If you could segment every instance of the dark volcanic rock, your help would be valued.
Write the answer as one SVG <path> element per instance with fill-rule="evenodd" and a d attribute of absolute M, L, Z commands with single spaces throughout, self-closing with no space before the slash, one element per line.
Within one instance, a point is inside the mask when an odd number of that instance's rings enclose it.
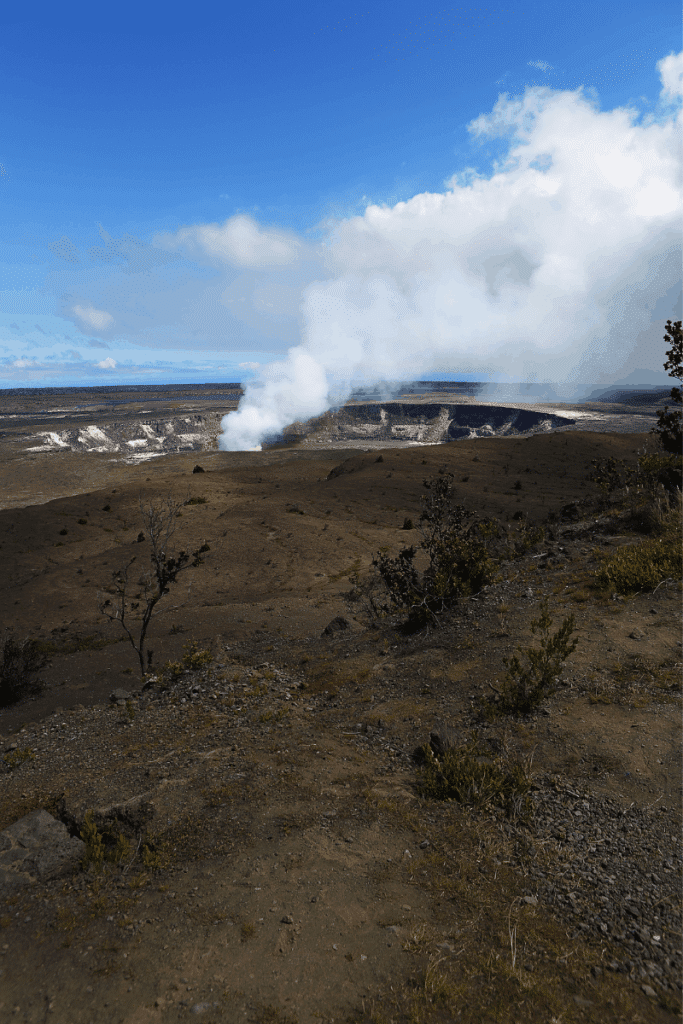
<path fill-rule="evenodd" d="M 42 881 L 59 876 L 75 867 L 85 852 L 85 845 L 80 839 L 70 836 L 66 827 L 44 810 L 36 810 L 15 822 L 0 834 L 0 889 L 15 889 L 35 881 Z"/>

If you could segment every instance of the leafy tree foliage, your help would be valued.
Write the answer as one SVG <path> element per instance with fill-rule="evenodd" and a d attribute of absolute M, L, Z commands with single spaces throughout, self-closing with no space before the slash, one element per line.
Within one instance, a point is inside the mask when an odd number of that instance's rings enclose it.
<path fill-rule="evenodd" d="M 675 455 L 681 455 L 682 435 L 682 411 L 680 407 L 683 403 L 681 387 L 673 387 L 671 391 L 671 401 L 678 407 L 669 412 L 669 406 L 665 406 L 664 410 L 658 410 L 658 424 L 653 430 L 665 451 Z M 683 382 L 683 338 L 682 321 L 673 322 L 669 320 L 666 325 L 665 341 L 670 344 L 664 369 L 668 371 L 670 376 Z"/>

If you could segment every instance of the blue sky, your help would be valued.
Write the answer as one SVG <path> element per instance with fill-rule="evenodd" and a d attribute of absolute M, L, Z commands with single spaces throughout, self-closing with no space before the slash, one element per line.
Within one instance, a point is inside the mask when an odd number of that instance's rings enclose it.
<path fill-rule="evenodd" d="M 0 14 L 0 387 L 123 382 L 253 380 L 266 405 L 283 416 L 319 408 L 323 393 L 343 394 L 351 380 L 426 377 L 562 380 L 569 395 L 644 371 L 662 379 L 662 325 L 680 303 L 675 200 L 649 206 L 643 196 L 681 187 L 674 143 L 680 128 L 680 13 L 674 3 L 520 3 L 465 6 L 394 1 L 369 4 L 134 5 L 32 6 Z M 619 218 L 623 198 L 636 219 L 603 243 L 604 231 L 578 212 L 582 188 L 599 209 L 597 174 L 609 183 L 604 203 Z M 581 237 L 570 266 L 559 266 L 549 236 Z M 596 170 L 584 180 L 582 146 L 590 138 Z M 528 175 L 552 176 L 554 168 L 561 177 L 547 194 Z M 564 323 L 554 346 L 543 339 L 553 315 Z M 567 302 L 540 281 L 555 270 Z M 594 264 L 611 269 L 593 296 Z M 603 168 L 623 166 L 626 151 L 633 166 L 625 177 Z M 522 165 L 530 145 L 538 150 L 535 160 Z"/>

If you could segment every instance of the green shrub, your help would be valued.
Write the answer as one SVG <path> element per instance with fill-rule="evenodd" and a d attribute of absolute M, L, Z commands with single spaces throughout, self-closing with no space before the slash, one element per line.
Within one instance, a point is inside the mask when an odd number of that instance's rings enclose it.
<path fill-rule="evenodd" d="M 175 682 L 185 671 L 201 669 L 213 660 L 213 653 L 208 649 L 200 650 L 197 641 L 189 641 L 182 646 L 184 652 L 182 661 L 167 661 L 157 675 L 158 680 L 162 685 Z"/>
<path fill-rule="evenodd" d="M 206 649 L 199 651 L 199 646 L 197 641 L 188 641 L 183 647 L 184 654 L 183 657 L 183 664 L 186 669 L 193 670 L 199 669 L 210 663 L 213 659 L 213 655 L 211 651 Z"/>
<path fill-rule="evenodd" d="M 407 547 L 394 558 L 380 552 L 372 561 L 388 596 L 388 605 L 373 603 L 374 611 L 387 612 L 404 609 L 408 612 L 407 628 L 418 629 L 427 624 L 436 624 L 440 613 L 463 597 L 479 590 L 494 579 L 495 563 L 489 552 L 490 543 L 499 533 L 498 525 L 493 519 L 469 523 L 475 514 L 453 503 L 453 474 L 444 474 L 423 485 L 431 492 L 423 499 L 423 508 L 418 523 L 423 538 L 419 546 L 429 562 L 422 572 L 415 563 L 418 547 Z"/>
<path fill-rule="evenodd" d="M 551 636 L 550 629 L 552 622 L 545 600 L 541 605 L 541 616 L 530 624 L 532 634 L 540 633 L 540 647 L 517 648 L 519 653 L 502 659 L 507 671 L 497 705 L 489 705 L 489 709 L 503 714 L 528 714 L 556 690 L 556 681 L 560 674 L 563 662 L 576 650 L 578 640 L 569 640 L 576 626 L 573 614 L 566 618 L 559 629 Z"/>
<path fill-rule="evenodd" d="M 530 550 L 545 539 L 545 529 L 541 526 L 534 527 L 527 522 L 526 517 L 522 515 L 515 535 L 510 531 L 508 535 L 508 543 L 505 548 L 504 553 L 505 558 L 512 560 L 521 558 Z"/>
<path fill-rule="evenodd" d="M 531 783 L 522 764 L 518 761 L 506 764 L 493 756 L 474 734 L 465 746 L 449 748 L 438 758 L 428 743 L 423 747 L 424 761 L 418 784 L 421 795 L 432 799 L 453 800 L 468 806 L 481 807 L 495 805 L 521 816 L 526 816 L 531 808 L 527 795 L 531 788 Z"/>
<path fill-rule="evenodd" d="M 613 493 L 623 490 L 627 484 L 631 473 L 624 460 L 609 457 L 609 458 L 592 460 L 593 470 L 587 475 L 587 479 L 596 484 L 601 492 L 603 506 L 609 506 Z"/>
<path fill-rule="evenodd" d="M 654 590 L 661 583 L 668 580 L 680 580 L 682 572 L 682 561 L 680 540 L 678 529 L 672 529 L 670 525 L 663 536 L 650 539 L 621 547 L 615 554 L 607 558 L 595 574 L 598 586 L 623 594 Z"/>
<path fill-rule="evenodd" d="M 594 469 L 586 478 L 599 486 L 603 507 L 610 507 L 614 495 L 621 493 L 616 507 L 623 506 L 626 499 L 637 519 L 639 510 L 647 503 L 663 501 L 667 505 L 675 504 L 677 492 L 681 490 L 683 460 L 680 453 L 643 451 L 639 455 L 635 466 L 630 466 L 623 460 L 610 458 L 591 461 Z"/>

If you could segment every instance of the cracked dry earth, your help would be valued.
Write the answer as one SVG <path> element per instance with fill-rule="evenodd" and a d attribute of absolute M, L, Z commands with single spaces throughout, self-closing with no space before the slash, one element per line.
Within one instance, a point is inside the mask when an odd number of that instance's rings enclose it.
<path fill-rule="evenodd" d="M 552 525 L 552 543 L 502 566 L 496 583 L 456 608 L 439 629 L 405 637 L 387 622 L 370 630 L 343 581 L 329 584 L 302 630 L 305 601 L 290 589 L 307 567 L 303 554 L 281 589 L 262 596 L 278 629 L 215 628 L 212 618 L 189 635 L 214 654 L 211 663 L 141 690 L 121 671 L 131 656 L 121 644 L 66 655 L 58 664 L 76 680 L 2 715 L 0 829 L 40 806 L 78 835 L 90 809 L 102 834 L 122 834 L 128 844 L 118 863 L 86 868 L 0 896 L 0 1021 L 64 1024 L 166 1024 L 197 1019 L 207 1024 L 447 1021 L 629 1022 L 672 1021 L 680 1011 L 681 937 L 680 592 L 673 585 L 623 601 L 590 593 L 586 584 L 601 555 L 632 539 L 594 516 Z M 533 778 L 530 816 L 428 800 L 420 795 L 414 749 L 444 731 L 444 722 L 463 742 L 473 728 L 500 762 L 523 758 Z M 502 656 L 530 641 L 529 622 L 546 596 L 555 621 L 575 612 L 579 646 L 566 665 L 559 689 L 533 717 L 481 721 L 482 699 L 502 677 Z M 367 534 L 379 504 L 358 472 L 331 479 L 346 514 L 332 513 L 339 535 Z M 391 468 L 403 501 L 397 519 L 419 510 L 423 454 L 391 452 Z M 499 443 L 439 450 L 440 461 L 500 457 L 506 450 Z M 306 515 L 287 516 L 290 544 L 299 544 L 317 514 L 309 494 Z M 290 462 L 282 474 L 281 506 L 303 490 Z M 261 610 L 236 593 L 238 615 L 261 622 Z M 322 624 L 345 614 L 349 629 L 321 636 Z M 504 482 L 493 500 L 514 511 L 517 499 Z M 90 693 L 81 681 L 89 663 L 103 673 Z M 388 546 L 406 544 L 396 527 L 384 531 Z M 87 540 L 86 573 L 95 574 L 93 539 Z M 123 685 L 131 695 L 111 703 L 108 692 Z M 209 496 L 221 483 L 214 473 L 201 486 Z M 533 445 L 547 445 L 546 438 L 524 442 L 523 466 Z M 215 538 L 205 517 L 198 528 L 211 545 Z M 307 462 L 294 468 L 303 476 L 322 472 Z M 165 628 L 184 614 L 175 608 Z"/>

